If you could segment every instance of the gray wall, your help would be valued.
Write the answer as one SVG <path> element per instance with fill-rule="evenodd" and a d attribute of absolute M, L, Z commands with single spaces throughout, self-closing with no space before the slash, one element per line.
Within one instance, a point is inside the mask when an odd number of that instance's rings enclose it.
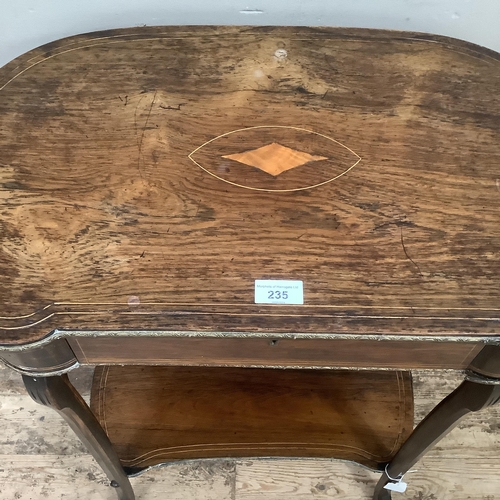
<path fill-rule="evenodd" d="M 500 0 L 204 0 L 0 0 L 0 65 L 30 49 L 55 39 L 84 32 L 111 28 L 171 24 L 252 24 L 285 25 L 321 25 L 383 28 L 422 31 L 462 38 L 500 51 Z"/>

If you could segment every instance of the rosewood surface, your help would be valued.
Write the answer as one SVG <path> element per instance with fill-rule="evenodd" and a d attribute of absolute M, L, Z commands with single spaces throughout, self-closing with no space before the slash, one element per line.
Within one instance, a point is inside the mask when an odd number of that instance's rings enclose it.
<path fill-rule="evenodd" d="M 91 408 L 113 444 L 123 465 L 131 471 L 179 459 L 221 457 L 287 456 L 328 457 L 354 461 L 376 469 L 390 461 L 413 429 L 413 394 L 410 372 L 360 372 L 251 369 L 241 368 L 129 367 L 100 367 L 96 369 L 92 391 Z"/>
<path fill-rule="evenodd" d="M 202 332 L 281 332 L 487 336 L 498 334 L 500 173 L 499 160 L 500 73 L 498 55 L 486 49 L 447 38 L 420 34 L 350 29 L 163 27 L 119 30 L 72 37 L 32 51 L 0 69 L 0 343 L 5 347 L 33 342 L 57 330 L 173 330 Z M 253 305 L 254 279 L 294 279 L 304 281 L 304 306 Z"/>

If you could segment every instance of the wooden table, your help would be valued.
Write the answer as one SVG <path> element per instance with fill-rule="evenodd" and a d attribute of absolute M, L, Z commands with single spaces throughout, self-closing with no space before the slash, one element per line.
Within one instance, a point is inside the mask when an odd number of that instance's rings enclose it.
<path fill-rule="evenodd" d="M 119 364 L 289 368 L 411 369 L 416 368 L 467 369 L 467 380 L 416 429 L 381 478 L 374 499 L 391 498 L 383 485 L 400 476 L 463 415 L 494 403 L 500 397 L 500 281 L 500 70 L 498 54 L 466 42 L 425 34 L 353 29 L 251 27 L 147 27 L 86 34 L 51 43 L 22 56 L 0 69 L 0 357 L 23 375 L 33 398 L 62 411 L 114 481 L 121 498 L 132 499 L 133 494 L 103 430 L 91 423 L 88 409 L 63 375 L 80 364 L 103 365 Z M 255 299 L 255 280 L 288 280 L 303 283 L 303 303 L 296 297 Z"/>

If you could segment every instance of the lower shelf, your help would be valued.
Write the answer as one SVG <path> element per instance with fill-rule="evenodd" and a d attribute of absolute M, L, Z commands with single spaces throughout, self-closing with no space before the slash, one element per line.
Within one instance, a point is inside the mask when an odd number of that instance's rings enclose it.
<path fill-rule="evenodd" d="M 166 462 L 194 458 L 274 456 L 289 457 L 328 457 L 353 461 L 378 470 L 392 458 L 413 429 L 413 398 L 410 372 L 390 371 L 282 370 L 275 369 L 179 367 L 108 366 L 95 369 L 90 406 L 115 447 L 124 467 L 136 470 Z"/>

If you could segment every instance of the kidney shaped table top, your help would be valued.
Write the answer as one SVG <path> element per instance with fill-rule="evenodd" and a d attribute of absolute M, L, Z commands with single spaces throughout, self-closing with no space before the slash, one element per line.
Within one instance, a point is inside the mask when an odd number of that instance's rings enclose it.
<path fill-rule="evenodd" d="M 346 29 L 199 27 L 164 27 L 121 30 L 83 35 L 45 45 L 9 63 L 0 72 L 0 225 L 0 343 L 7 348 L 38 342 L 51 333 L 81 339 L 73 342 L 81 358 L 93 347 L 83 332 L 171 332 L 257 334 L 297 333 L 320 339 L 322 334 L 485 337 L 499 334 L 500 152 L 499 54 L 449 38 L 411 33 Z M 261 279 L 303 281 L 304 304 L 254 304 L 254 282 Z M 448 343 L 433 364 L 463 365 L 470 352 Z M 102 338 L 98 351 L 111 350 Z"/>
<path fill-rule="evenodd" d="M 500 55 L 469 43 L 427 34 L 357 29 L 258 27 L 143 27 L 80 35 L 35 49 L 0 68 L 0 358 L 24 374 L 33 396 L 47 404 L 49 389 L 33 389 L 43 375 L 47 384 L 79 364 L 120 364 L 287 368 L 469 368 L 473 386 L 494 385 L 500 377 L 500 95 Z M 410 460 L 390 467 L 393 478 L 405 470 Z M 474 408 L 492 404 L 494 397 L 487 395 Z M 462 407 L 474 409 L 470 390 Z"/>

